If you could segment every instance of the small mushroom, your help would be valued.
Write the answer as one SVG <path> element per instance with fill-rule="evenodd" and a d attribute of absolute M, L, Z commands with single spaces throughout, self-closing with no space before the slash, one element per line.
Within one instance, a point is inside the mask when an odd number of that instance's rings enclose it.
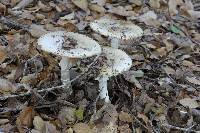
<path fill-rule="evenodd" d="M 143 34 L 143 30 L 138 26 L 130 22 L 123 21 L 119 20 L 115 20 L 106 18 L 101 18 L 103 19 L 95 20 L 95 21 L 90 23 L 90 27 L 95 31 L 101 34 L 110 38 L 111 40 L 111 47 L 116 48 L 118 48 L 121 41 L 126 40 L 130 40 L 134 38 L 141 37 Z"/>
<path fill-rule="evenodd" d="M 122 50 L 109 47 L 103 47 L 102 52 L 105 55 L 106 59 L 102 67 L 101 67 L 99 76 L 95 79 L 99 81 L 100 97 L 100 99 L 105 99 L 105 102 L 109 102 L 109 97 L 107 87 L 107 81 L 109 78 L 110 77 L 115 76 L 122 73 L 122 72 L 126 71 L 130 69 L 132 65 L 132 61 L 130 57 L 123 51 Z"/>
<path fill-rule="evenodd" d="M 51 32 L 46 34 L 42 36 L 38 39 L 38 45 L 41 46 L 41 49 L 47 52 L 49 52 L 53 54 L 61 56 L 62 58 L 59 64 L 61 68 L 61 80 L 64 86 L 65 86 L 66 92 L 72 92 L 71 88 L 70 79 L 70 75 L 69 70 L 72 64 L 72 59 L 83 58 L 90 57 L 95 55 L 99 55 L 101 52 L 101 48 L 99 44 L 97 42 L 90 38 L 84 35 L 76 33 L 70 32 L 61 31 L 57 31 L 55 32 Z"/>

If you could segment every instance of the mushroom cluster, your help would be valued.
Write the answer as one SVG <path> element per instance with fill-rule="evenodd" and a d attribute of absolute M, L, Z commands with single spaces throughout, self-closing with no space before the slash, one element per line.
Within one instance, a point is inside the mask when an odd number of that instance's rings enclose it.
<path fill-rule="evenodd" d="M 110 77 L 115 76 L 124 72 L 130 69 L 132 65 L 132 61 L 130 57 L 122 50 L 118 49 L 118 45 L 119 45 L 121 40 L 129 40 L 137 37 L 142 36 L 143 32 L 141 28 L 131 23 L 126 22 L 117 20 L 105 19 L 101 19 L 90 23 L 91 28 L 95 31 L 101 34 L 110 38 L 112 47 L 101 47 L 97 42 L 90 38 L 84 35 L 76 33 L 70 32 L 61 31 L 51 32 L 46 34 L 42 36 L 38 39 L 38 44 L 43 51 L 49 52 L 56 55 L 61 56 L 61 60 L 59 64 L 61 68 L 61 80 L 66 90 L 70 95 L 72 91 L 70 81 L 70 75 L 69 71 L 71 66 L 73 65 L 72 60 L 75 59 L 81 59 L 94 56 L 95 55 L 103 55 L 106 59 L 100 67 L 98 76 L 96 78 L 99 82 L 99 89 L 100 93 L 99 95 L 100 99 L 104 99 L 106 103 L 110 101 L 108 93 L 107 85 L 107 81 L 108 81 Z"/>

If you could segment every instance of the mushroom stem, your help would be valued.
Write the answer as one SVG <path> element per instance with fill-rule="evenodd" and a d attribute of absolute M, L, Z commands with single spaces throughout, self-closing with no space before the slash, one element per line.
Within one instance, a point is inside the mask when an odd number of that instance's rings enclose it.
<path fill-rule="evenodd" d="M 69 95 L 73 92 L 72 91 L 70 80 L 70 71 L 69 71 L 71 67 L 72 63 L 71 65 L 71 61 L 70 58 L 66 57 L 62 57 L 62 58 L 59 64 L 61 68 L 61 80 L 64 86 L 66 92 L 70 94 Z"/>
<path fill-rule="evenodd" d="M 100 99 L 104 99 L 105 101 L 105 102 L 109 103 L 110 102 L 108 92 L 107 86 L 107 82 L 109 78 L 104 76 L 100 77 L 96 79 L 99 81 L 99 88 L 100 94 L 99 95 Z"/>
<path fill-rule="evenodd" d="M 118 49 L 118 48 L 120 44 L 120 40 L 117 38 L 111 38 L 111 47 L 114 48 Z"/>

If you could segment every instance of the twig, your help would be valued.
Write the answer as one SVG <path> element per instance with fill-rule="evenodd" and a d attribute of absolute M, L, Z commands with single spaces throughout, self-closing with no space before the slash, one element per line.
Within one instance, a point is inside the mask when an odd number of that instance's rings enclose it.
<path fill-rule="evenodd" d="M 175 129 L 183 131 L 188 132 L 188 131 L 197 132 L 197 131 L 191 129 L 196 125 L 189 126 L 191 127 L 185 128 L 179 127 L 167 124 L 162 124 L 162 126 L 172 129 Z"/>
<path fill-rule="evenodd" d="M 31 92 L 33 91 L 28 90 L 30 91 L 27 91 L 26 93 L 15 95 L 9 95 L 0 97 L 0 100 L 5 100 L 9 98 L 14 98 L 18 97 L 27 96 L 33 93 Z M 65 85 L 59 85 L 61 86 L 57 86 L 53 87 L 40 90 L 36 91 L 39 93 L 45 92 L 46 91 L 50 91 L 60 88 L 61 88 Z"/>
<path fill-rule="evenodd" d="M 137 122 L 142 126 L 149 132 L 152 133 L 150 132 L 154 132 L 146 126 L 134 115 L 132 115 Z"/>

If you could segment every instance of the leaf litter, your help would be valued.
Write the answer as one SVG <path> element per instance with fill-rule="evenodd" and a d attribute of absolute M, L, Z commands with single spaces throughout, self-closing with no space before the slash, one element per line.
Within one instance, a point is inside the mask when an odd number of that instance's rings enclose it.
<path fill-rule="evenodd" d="M 0 110 L 0 132 L 17 132 L 54 133 L 58 132 L 77 133 L 114 133 L 118 132 L 122 133 L 141 132 L 200 132 L 200 113 L 200 58 L 200 35 L 199 31 L 200 23 L 200 6 L 197 0 L 100 0 L 65 0 L 61 1 L 5 0 L 0 1 Z M 96 33 L 89 28 L 89 23 L 102 17 L 127 21 L 138 25 L 144 30 L 144 34 L 141 38 L 137 38 L 125 45 L 120 46 L 132 59 L 133 65 L 130 71 L 116 77 L 112 77 L 108 83 L 109 92 L 111 103 L 105 103 L 98 99 L 98 84 L 95 79 L 103 62 L 103 57 L 99 57 L 97 61 L 95 57 L 88 58 L 80 61 L 76 61 L 70 70 L 73 76 L 72 82 L 73 92 L 70 97 L 63 97 L 64 90 L 60 78 L 60 68 L 58 64 L 60 58 L 53 55 L 41 51 L 37 44 L 37 39 L 44 34 L 53 31 L 62 30 L 81 33 L 97 40 L 100 45 L 105 46 L 109 46 L 109 39 Z"/>

